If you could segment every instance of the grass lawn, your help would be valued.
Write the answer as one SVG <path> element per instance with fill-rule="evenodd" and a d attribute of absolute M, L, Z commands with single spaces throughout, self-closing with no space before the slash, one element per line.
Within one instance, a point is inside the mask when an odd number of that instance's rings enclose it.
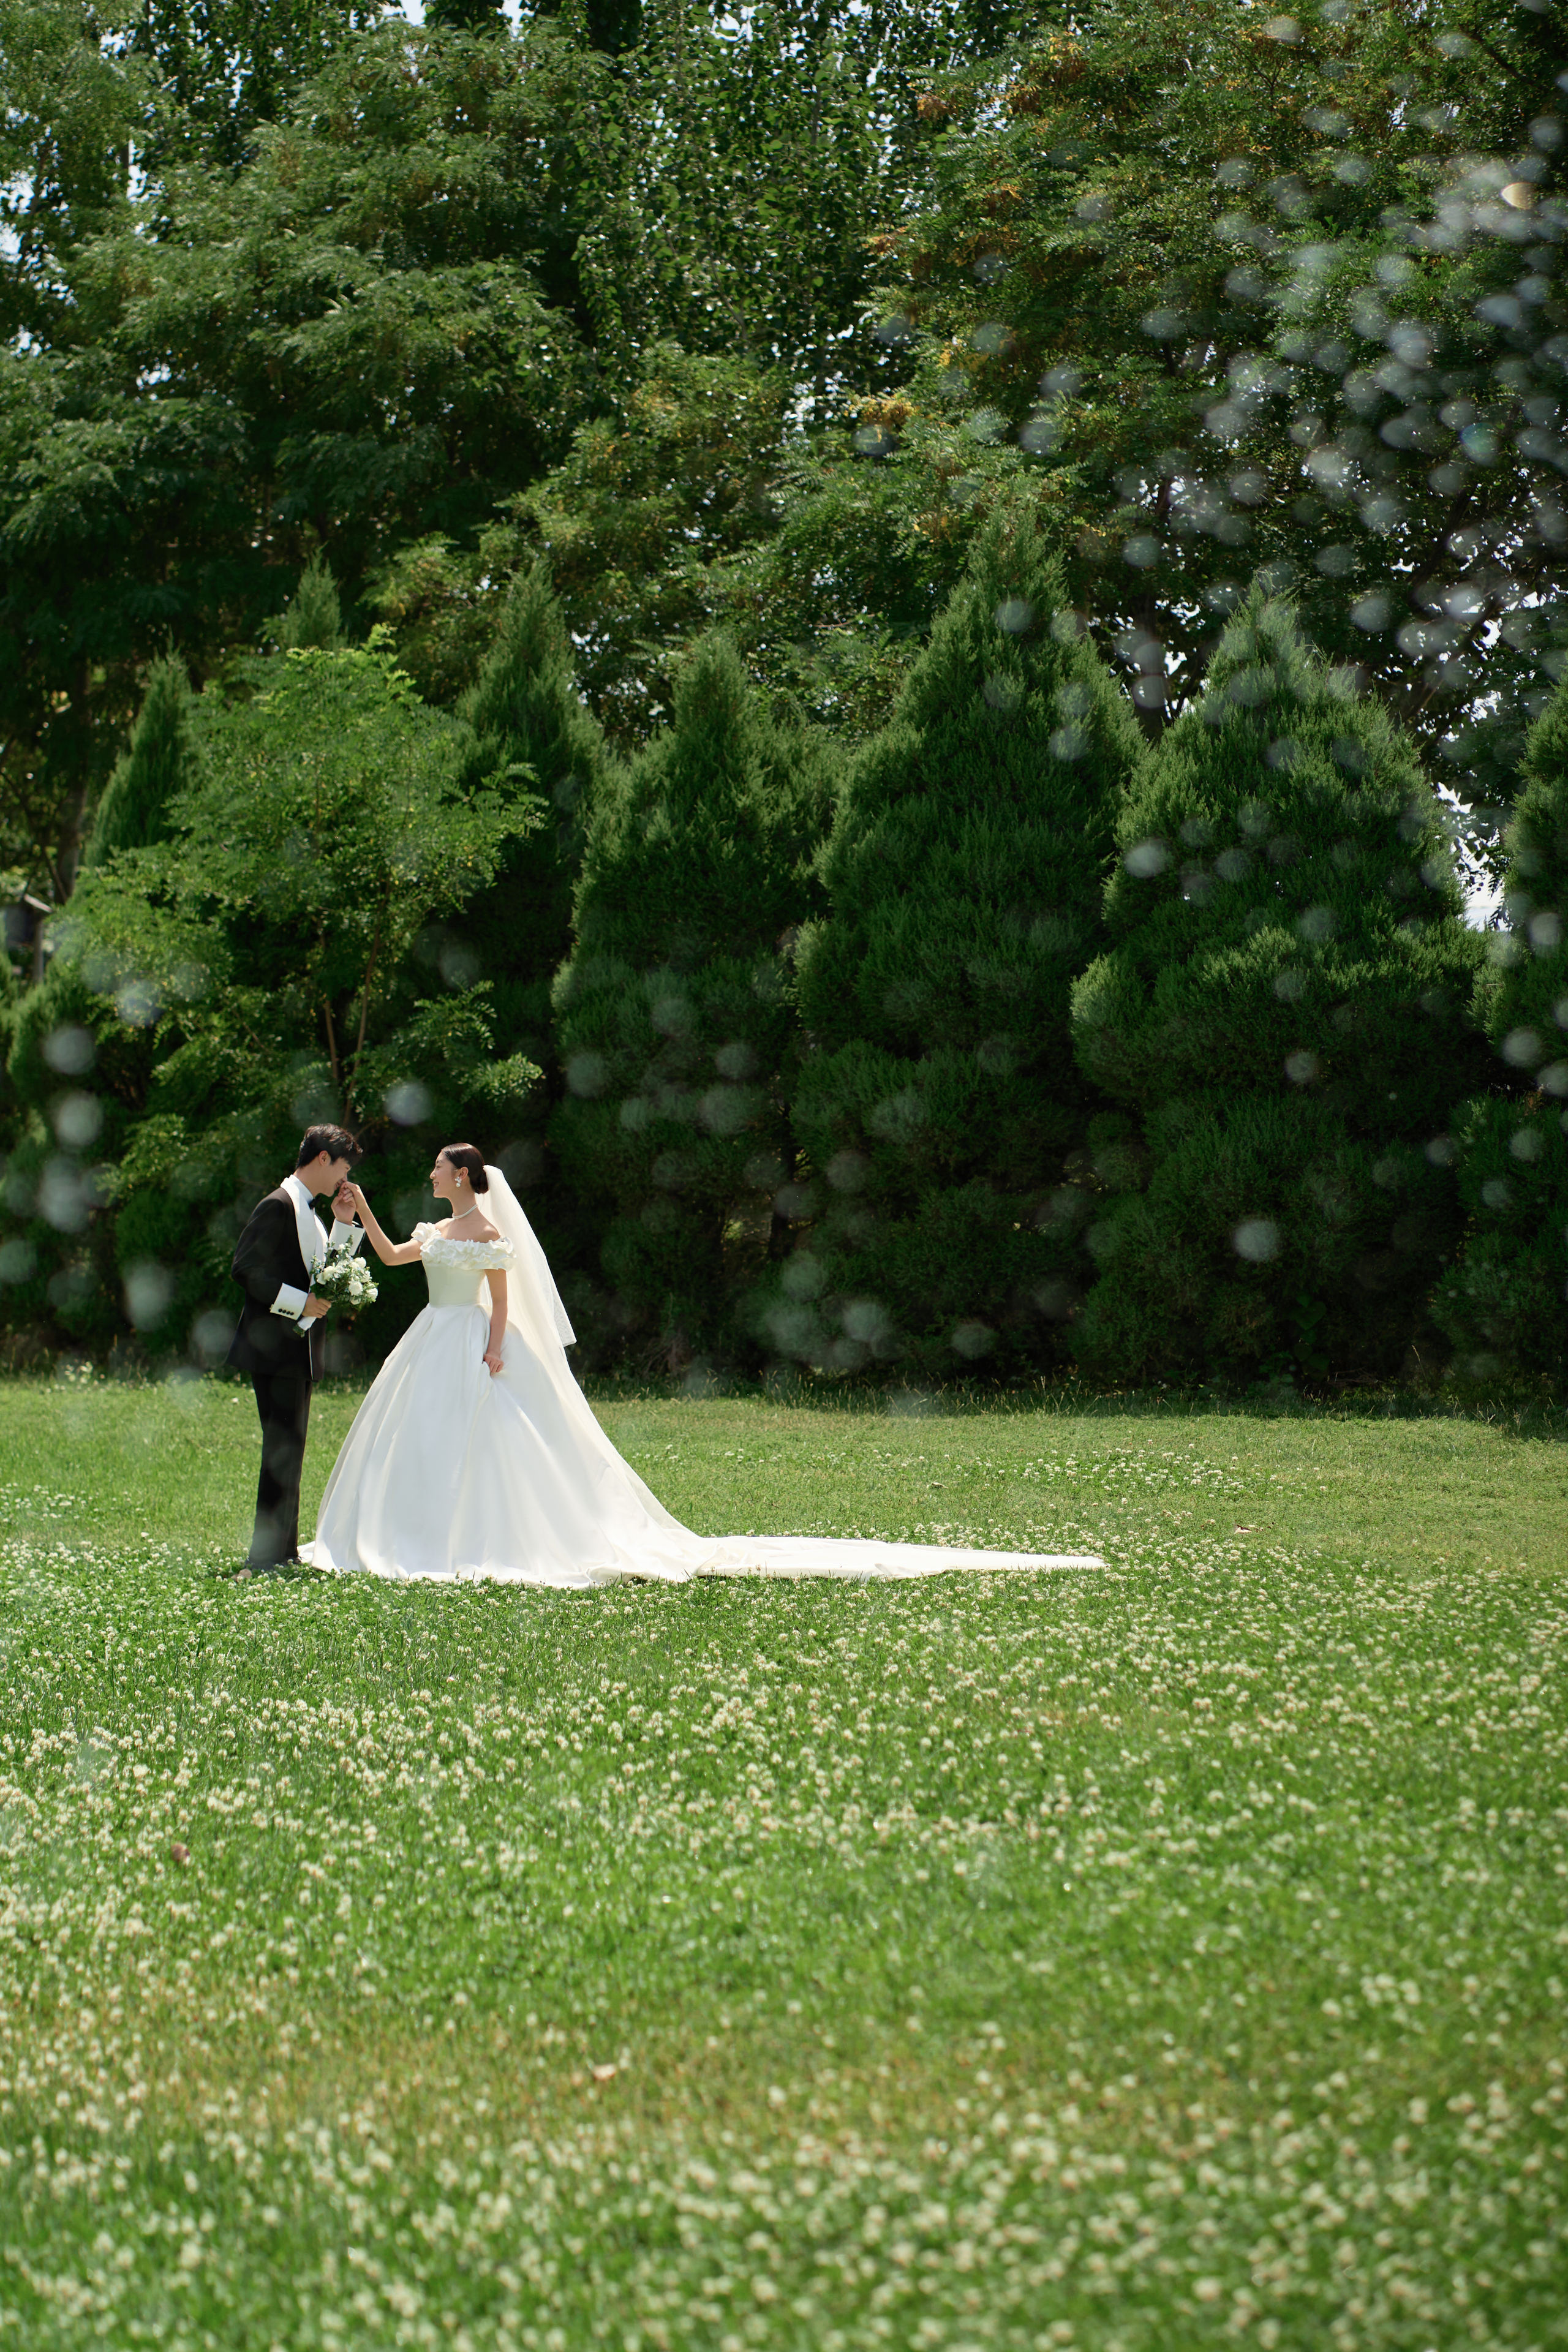
<path fill-rule="evenodd" d="M 1105 1570 L 871 1587 L 741 1580 L 574 1596 L 237 1575 L 258 1454 L 249 1391 L 189 1387 L 0 1386 L 0 2346 L 384 2347 L 1007 2350 L 1568 2347 L 1568 1451 L 1559 1435 L 1461 1416 L 1062 1406 L 903 1414 L 729 1402 L 607 1402 L 609 1431 L 672 1508 L 702 1529 L 947 1537 L 1104 1552 Z M 307 1485 L 312 1505 L 355 1401 L 318 1400 Z"/>

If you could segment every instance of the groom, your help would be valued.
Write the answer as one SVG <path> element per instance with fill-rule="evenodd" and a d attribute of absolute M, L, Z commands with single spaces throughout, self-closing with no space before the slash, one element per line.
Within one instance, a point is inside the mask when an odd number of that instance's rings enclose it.
<path fill-rule="evenodd" d="M 239 1324 L 227 1355 L 228 1363 L 251 1375 L 260 1418 L 262 1447 L 255 1528 L 247 1560 L 251 1569 L 267 1569 L 298 1559 L 299 1496 L 312 1383 L 324 1368 L 324 1344 L 321 1322 L 330 1304 L 310 1295 L 310 1276 L 329 1248 L 328 1235 L 313 1209 L 314 1199 L 335 1195 L 331 1245 L 363 1240 L 363 1231 L 337 1213 L 353 1205 L 342 1188 L 362 1155 L 354 1137 L 339 1126 L 313 1126 L 301 1139 L 294 1173 L 258 1203 L 239 1238 L 230 1270 L 246 1294 Z"/>

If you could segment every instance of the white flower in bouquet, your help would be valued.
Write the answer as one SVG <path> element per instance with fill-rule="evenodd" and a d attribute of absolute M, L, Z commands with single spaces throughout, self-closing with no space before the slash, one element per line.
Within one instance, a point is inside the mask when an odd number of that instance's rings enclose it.
<path fill-rule="evenodd" d="M 367 1264 L 347 1245 L 340 1244 L 331 1248 L 313 1276 L 311 1286 L 314 1293 L 336 1307 L 352 1312 L 371 1304 L 378 1297 L 378 1286 Z"/>

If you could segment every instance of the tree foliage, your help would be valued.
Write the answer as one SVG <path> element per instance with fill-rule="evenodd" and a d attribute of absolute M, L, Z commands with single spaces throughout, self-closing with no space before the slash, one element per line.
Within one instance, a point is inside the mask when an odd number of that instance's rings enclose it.
<path fill-rule="evenodd" d="M 671 1361 L 734 1340 L 739 1303 L 773 1240 L 773 1198 L 794 1165 L 786 1108 L 795 1045 L 784 960 L 795 930 L 817 900 L 808 864 L 827 817 L 827 775 L 808 745 L 771 723 L 730 644 L 716 637 L 700 643 L 679 678 L 672 722 L 628 770 L 605 775 L 593 816 L 575 905 L 575 945 L 554 989 L 557 1028 L 568 1091 L 552 1129 L 570 1181 L 609 1210 L 602 1258 L 620 1317 Z"/>
<path fill-rule="evenodd" d="M 539 1072 L 519 1054 L 497 1055 L 489 984 L 427 952 L 431 926 L 489 882 L 508 845 L 541 822 L 530 798 L 466 779 L 471 740 L 460 721 L 421 705 L 384 649 L 300 649 L 247 669 L 229 693 L 209 687 L 193 713 L 195 755 L 154 845 L 119 845 L 82 877 L 45 985 L 28 994 L 16 1024 L 9 1070 L 29 1127 L 6 1171 L 29 1260 L 11 1291 L 12 1316 L 48 1313 L 58 1328 L 90 1338 L 115 1328 L 117 1290 L 132 1324 L 173 1340 L 220 1304 L 228 1248 L 259 1187 L 279 1181 L 304 1124 L 320 1118 L 350 1119 L 381 1143 L 381 1178 L 407 1187 L 421 1171 L 430 1134 L 462 1120 L 503 1141 Z M 113 1199 L 112 1219 L 90 1214 Z"/>
<path fill-rule="evenodd" d="M 79 339 L 70 285 L 71 262 L 91 238 L 110 227 L 127 201 L 131 140 L 146 117 L 152 95 L 147 69 L 128 52 L 140 11 L 130 5 L 88 9 L 74 0 L 3 0 L 0 9 L 0 81 L 5 100 L 0 113 L 0 341 L 10 350 L 20 337 L 32 348 Z"/>
<path fill-rule="evenodd" d="M 1025 501 L 1055 571 L 1044 596 L 1119 663 L 1150 747 L 1168 730 L 1192 775 L 1202 677 L 1227 618 L 1288 590 L 1315 646 L 1416 748 L 1375 758 L 1493 876 L 1528 735 L 1567 662 L 1562 6 L 1327 0 L 1279 17 L 1228 0 L 1101 0 L 1068 16 L 1025 0 L 815 0 L 806 11 L 670 0 L 432 5 L 421 26 L 373 0 L 0 1 L 0 856 L 8 889 L 129 930 L 125 967 L 65 952 L 41 991 L 7 989 L 12 1074 L 0 1109 L 36 1307 L 64 1330 L 129 1234 L 136 1266 L 166 1266 L 174 1171 L 196 1129 L 159 1093 L 181 1051 L 210 1072 L 215 1167 L 257 1169 L 311 1088 L 381 1119 L 404 1185 L 428 1137 L 384 1104 L 452 1106 L 511 1154 L 562 1257 L 598 1270 L 608 1217 L 617 1296 L 643 1346 L 751 1348 L 776 1308 L 813 1361 L 870 1361 L 893 1328 L 931 1364 L 1039 1356 L 1047 1342 L 1027 1254 L 1077 1246 L 1033 1220 L 1047 1199 L 1112 1197 L 1090 1220 L 1106 1271 L 1080 1329 L 1087 1360 L 1380 1364 L 1452 1224 L 1450 1177 L 1424 1158 L 1377 1319 L 1349 1269 L 1384 1262 L 1376 1170 L 1423 1140 L 1263 1071 L 1210 1006 L 1215 1066 L 1238 1054 L 1233 1118 L 1182 1128 L 1204 1088 L 1161 1064 L 1145 1009 L 1091 1037 L 1071 1150 L 1046 1131 L 1068 1080 L 1042 1076 L 1036 1127 L 1002 1103 L 974 982 L 914 877 L 901 914 L 839 820 L 833 913 L 801 966 L 824 971 L 820 1065 L 866 1078 L 818 1097 L 802 1075 L 799 1013 L 767 1010 L 753 1176 L 703 1127 L 700 1181 L 666 1183 L 605 1104 L 706 1098 L 670 1037 L 576 991 L 594 958 L 569 915 L 609 907 L 636 864 L 616 812 L 680 772 L 676 687 L 689 646 L 721 629 L 758 690 L 716 697 L 742 832 L 808 915 L 824 883 L 795 869 L 826 768 L 863 746 L 866 838 L 881 826 L 869 781 L 895 742 L 971 785 L 984 724 L 898 708 L 911 671 L 987 640 L 969 563 Z M 383 723 L 359 704 L 342 734 L 445 777 L 426 814 L 477 846 L 448 898 L 399 926 L 384 1001 L 363 920 L 386 877 L 320 850 L 346 914 L 314 947 L 294 854 L 233 803 L 216 847 L 174 811 L 219 806 L 248 726 L 303 728 L 306 677 L 340 697 L 405 672 Z M 1500 1181 L 1528 1223 L 1516 1104 L 1556 1066 L 1544 998 L 1495 1032 L 1505 1058 L 1451 1057 L 1483 1108 L 1453 1126 L 1478 1283 Z M 1284 1261 L 1238 1263 L 1216 1201 L 1279 1175 L 1290 1153 L 1343 1174 L 1347 1223 L 1286 1299 Z M 951 1099 L 939 1113 L 928 1057 L 856 992 L 908 934 L 952 996 Z M 1216 1322 L 1110 1307 L 1112 1259 L 1179 1231 L 1190 1285 L 1217 1267 Z M 1543 971 L 1520 834 L 1479 1020 Z M 570 1093 L 555 1027 L 604 1019 L 625 1069 L 605 1099 Z M 1041 725 L 1050 663 L 1089 656 L 1063 639 L 1004 638 Z M 1378 1020 L 1409 1027 L 1380 912 L 1365 916 Z M 811 1185 L 843 1149 L 888 1176 L 882 1207 Z M 1081 808 L 1077 863 L 1060 842 L 1060 903 L 1089 906 L 1100 836 Z M 897 1094 L 924 1106 L 899 1192 L 893 1143 L 869 1122 Z M 1040 1069 L 1056 1069 L 1061 1009 L 1031 965 Z M 680 1291 L 658 1220 L 691 1214 L 697 1277 Z M 679 928 L 637 938 L 637 988 L 685 953 Z M 270 1109 L 239 1076 L 247 990 Z M 958 891 L 969 850 L 936 829 L 933 856 Z M 529 832 L 521 768 L 533 771 L 551 820 Z M 1138 919 L 1093 980 L 1134 969 Z M 926 1074 L 877 1094 L 878 1055 Z M 883 1274 L 852 1237 L 876 1214 Z M 1460 1353 L 1498 1355 L 1472 1318 Z M 603 1181 L 580 1154 L 604 1125 Z"/>
<path fill-rule="evenodd" d="M 563 1281 L 597 1265 L 597 1236 L 580 1196 L 564 1181 L 548 1145 L 548 1125 L 565 1090 L 551 1003 L 553 979 L 572 952 L 574 895 L 608 757 L 601 730 L 584 705 L 574 671 L 571 641 L 544 569 L 539 566 L 515 582 L 493 647 L 461 710 L 473 736 L 468 772 L 526 783 L 544 805 L 545 822 L 505 844 L 491 880 L 465 902 L 459 917 L 441 935 L 438 953 L 448 972 L 481 978 L 489 984 L 497 1037 L 542 1074 L 511 1119 L 505 1163 Z"/>
<path fill-rule="evenodd" d="M 323 548 L 352 604 L 438 623 L 419 679 L 452 699 L 473 681 L 503 600 L 506 572 L 547 551 L 576 625 L 574 552 L 588 552 L 595 520 L 562 518 L 581 473 L 615 543 L 586 681 L 617 731 L 645 735 L 668 711 L 660 673 L 672 636 L 719 609 L 700 579 L 699 541 L 717 517 L 712 560 L 768 525 L 764 484 L 788 388 L 809 380 L 812 415 L 830 414 L 849 371 L 887 374 L 888 355 L 857 315 L 874 272 L 866 236 L 924 173 L 914 82 L 997 27 L 972 5 L 721 12 L 690 0 L 532 13 L 515 32 L 493 11 L 449 11 L 420 30 L 368 5 L 165 0 L 107 34 L 68 0 L 43 0 L 7 17 L 21 101 L 9 128 L 16 263 L 0 255 L 16 340 L 0 371 L 0 815 L 53 897 L 68 895 L 79 845 L 153 659 L 174 644 L 199 679 L 257 635 L 312 547 Z M 715 437 L 652 425 L 672 375 L 689 426 L 713 395 L 687 365 L 731 377 L 730 425 Z M 497 516 L 564 460 L 559 493 L 509 524 Z M 613 445 L 645 434 L 626 481 Z M 645 511 L 615 518 L 618 493 Z"/>
<path fill-rule="evenodd" d="M 1270 1365 L 1318 1373 L 1397 1370 L 1419 1326 L 1423 1299 L 1458 1237 L 1450 1121 L 1489 1073 L 1467 1012 L 1482 942 L 1464 923 L 1451 853 L 1410 746 L 1378 705 L 1308 648 L 1289 607 L 1257 595 L 1226 629 L 1202 697 L 1170 730 L 1122 812 L 1105 918 L 1116 943 L 1075 985 L 1073 1024 L 1082 1066 L 1109 1094 L 1139 1109 L 1149 1160 L 1144 1182 L 1110 1204 L 1089 1237 L 1100 1271 L 1073 1342 L 1082 1362 L 1121 1380 L 1207 1368 L 1232 1373 Z"/>
<path fill-rule="evenodd" d="M 807 1159 L 791 1191 L 795 1212 L 813 1217 L 809 1235 L 784 1266 L 765 1324 L 775 1346 L 813 1361 L 846 1366 L 903 1358 L 943 1372 L 988 1358 L 1041 1360 L 1073 1303 L 1085 1194 L 1074 1188 L 1098 1096 L 1074 1063 L 1068 1016 L 1069 985 L 1100 940 L 1100 900 L 1118 805 L 1142 755 L 1130 709 L 1079 629 L 1027 508 L 988 530 L 907 685 L 894 719 L 855 759 L 820 865 L 828 911 L 802 932 L 795 988 L 808 1045 L 794 1102 L 795 1125 Z"/>
<path fill-rule="evenodd" d="M 285 652 L 308 650 L 336 651 L 346 644 L 339 587 L 330 567 L 316 550 L 310 558 L 294 595 L 278 623 L 277 636 L 279 648 Z"/>
<path fill-rule="evenodd" d="M 1498 12 L 1461 0 L 1436 24 L 1415 6 L 1357 9 L 1335 0 L 1306 16 L 1272 17 L 1218 0 L 1109 4 L 933 87 L 924 105 L 934 138 L 931 199 L 887 228 L 881 323 L 917 362 L 899 402 L 866 401 L 858 436 L 869 456 L 893 466 L 911 527 L 933 538 L 964 532 L 1000 479 L 1031 469 L 1056 513 L 1072 593 L 1125 658 L 1152 727 L 1197 687 L 1212 629 L 1258 576 L 1293 593 L 1318 643 L 1360 664 L 1463 797 L 1485 810 L 1510 793 L 1523 733 L 1568 646 L 1556 585 L 1568 537 L 1559 466 L 1568 320 L 1559 289 L 1562 22 L 1556 10 Z"/>
<path fill-rule="evenodd" d="M 130 56 L 147 68 L 152 100 L 143 131 L 142 168 L 157 178 L 175 160 L 198 162 L 207 168 L 234 171 L 251 158 L 259 130 L 279 117 L 300 85 L 327 66 L 335 48 L 352 33 L 374 25 L 385 12 L 385 0 L 144 0 L 130 23 Z"/>
<path fill-rule="evenodd" d="M 610 415 L 580 426 L 568 457 L 538 487 L 520 495 L 511 510 L 521 544 L 542 551 L 573 631 L 583 685 L 607 728 L 628 749 L 646 740 L 653 724 L 670 715 L 673 669 L 681 649 L 723 594 L 719 583 L 772 529 L 766 483 L 788 389 L 784 374 L 725 356 L 691 355 L 670 344 L 648 352 L 641 373 Z"/>
<path fill-rule="evenodd" d="M 255 640 L 314 547 L 323 550 L 351 600 L 411 540 L 478 532 L 499 503 L 565 451 L 591 378 L 577 320 L 573 205 L 588 196 L 576 159 L 592 131 L 599 64 L 547 32 L 522 42 L 421 33 L 401 20 L 344 41 L 230 173 L 180 155 L 65 255 L 70 331 L 10 349 L 0 366 L 0 732 L 10 819 L 64 899 L 92 803 L 137 704 L 145 665 L 172 642 L 199 678 Z"/>
<path fill-rule="evenodd" d="M 1490 961 L 1478 990 L 1478 1011 L 1500 1057 L 1497 1076 L 1510 1075 L 1519 1092 L 1485 1097 L 1470 1108 L 1461 1131 L 1460 1185 L 1469 1223 L 1462 1257 L 1438 1286 L 1433 1310 L 1472 1378 L 1502 1373 L 1568 1373 L 1568 687 L 1561 687 L 1530 737 L 1523 765 L 1526 781 L 1508 836 L 1508 930 L 1492 935 Z"/>
<path fill-rule="evenodd" d="M 96 811 L 93 826 L 83 853 L 83 866 L 98 866 L 118 850 L 151 845 L 168 837 L 172 806 L 195 782 L 195 762 L 189 681 L 183 663 L 176 656 L 154 665 L 149 675 L 145 697 L 127 751 L 117 764 Z"/>

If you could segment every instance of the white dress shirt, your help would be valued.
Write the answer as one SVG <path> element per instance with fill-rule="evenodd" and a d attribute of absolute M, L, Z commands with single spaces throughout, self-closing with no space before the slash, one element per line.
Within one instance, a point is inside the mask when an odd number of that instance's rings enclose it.
<path fill-rule="evenodd" d="M 330 1247 L 336 1248 L 347 1241 L 356 1253 L 363 1237 L 363 1228 L 351 1222 L 347 1225 L 334 1217 L 330 1240 L 325 1227 L 315 1213 L 313 1196 L 297 1174 L 286 1177 L 280 1189 L 289 1196 L 294 1208 L 301 1253 L 309 1276 L 323 1260 Z M 303 1332 L 309 1326 L 301 1318 L 310 1294 L 288 1284 L 281 1286 L 269 1311 L 297 1324 Z"/>

